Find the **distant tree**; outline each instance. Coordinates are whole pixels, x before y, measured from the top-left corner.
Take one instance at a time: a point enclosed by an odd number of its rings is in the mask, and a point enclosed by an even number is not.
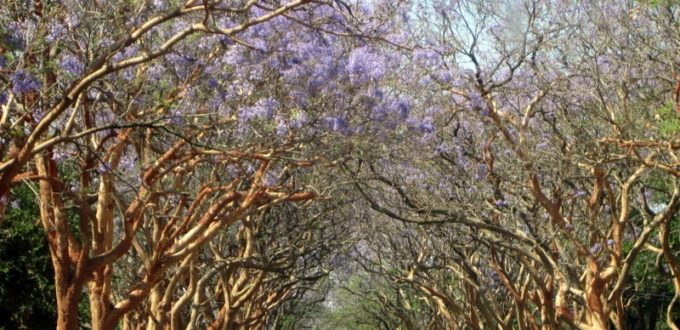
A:
[[[408,283],[436,308],[448,328],[556,328],[566,326],[583,329],[627,328],[627,317],[633,313],[632,303],[645,295],[635,288],[650,287],[654,278],[668,286],[658,320],[675,329],[679,288],[675,241],[680,199],[678,161],[680,146],[672,110],[677,104],[677,75],[677,6],[670,3],[653,5],[613,1],[604,3],[439,1],[419,5],[420,20],[414,32],[423,42],[413,53],[412,89],[428,96],[417,100],[413,117],[422,116],[422,123],[409,131],[414,137],[390,144],[371,157],[347,165],[348,177],[358,178],[356,188],[377,215],[405,223],[405,229],[382,228],[385,239],[369,239],[377,245],[363,256],[374,263],[371,270]],[[660,268],[658,278],[643,271],[651,257]],[[406,239],[397,235],[407,230]],[[365,225],[366,233],[376,229]]]

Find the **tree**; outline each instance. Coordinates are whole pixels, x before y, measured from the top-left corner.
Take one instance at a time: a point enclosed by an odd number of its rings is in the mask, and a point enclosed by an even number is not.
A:
[[[677,69],[670,40],[678,40],[673,28],[677,7],[610,2],[582,7],[569,3],[510,2],[502,6],[474,1],[454,2],[441,1],[423,7],[422,38],[424,45],[412,57],[423,78],[418,81],[440,91],[417,104],[431,122],[419,132],[424,136],[415,144],[394,144],[371,165],[365,161],[346,167],[350,176],[362,178],[356,186],[370,207],[388,218],[426,228],[413,241],[423,241],[421,246],[387,259],[401,272],[396,277],[410,283],[438,308],[449,327],[552,328],[567,326],[585,329],[626,328],[627,306],[636,292],[625,293],[631,283],[631,270],[643,260],[639,254],[644,250],[652,251],[672,283],[678,282],[670,234],[678,213],[677,135],[663,133],[672,119],[659,115],[661,126],[656,111],[675,99],[676,77],[669,73]],[[676,327],[672,316],[677,298],[665,305],[667,326]],[[394,247],[404,245],[389,232]],[[410,260],[405,266],[395,260]]]
[[[290,174],[313,166],[323,153],[306,146],[308,139],[346,133],[348,120],[339,109],[335,113],[307,112],[303,108],[331,97],[319,94],[318,81],[313,80],[319,70],[344,69],[346,63],[333,58],[345,51],[334,32],[346,27],[342,12],[329,3],[302,0],[284,3],[200,1],[172,2],[11,2],[9,14],[3,15],[2,69],[9,74],[3,83],[2,147],[0,151],[0,215],[5,215],[11,188],[23,181],[39,182],[40,218],[47,235],[54,272],[59,329],[74,329],[78,324],[76,307],[86,286],[93,328],[113,328],[132,311],[151,302],[148,329],[163,325],[154,322],[154,295],[170,270],[177,270],[200,259],[202,249],[225,228],[282,203],[306,201],[319,196]],[[380,71],[365,72],[359,62],[350,71],[327,71],[325,78],[371,82],[383,75]],[[134,282],[118,281],[124,276],[118,266],[126,264]],[[305,46],[300,49],[285,49],[286,43],[295,40]],[[326,50],[324,59],[299,51]],[[299,92],[291,88],[304,82],[311,86]],[[312,48],[331,41],[334,47]],[[276,185],[269,181],[276,176],[283,178]],[[267,71],[279,65],[279,71]]]

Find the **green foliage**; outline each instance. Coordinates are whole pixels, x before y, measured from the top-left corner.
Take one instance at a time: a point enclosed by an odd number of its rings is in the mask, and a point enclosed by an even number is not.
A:
[[[415,329],[423,327],[432,310],[416,295],[407,287],[397,288],[379,279],[369,276],[352,275],[347,281],[346,285],[336,293],[331,306],[326,308],[326,312],[320,313],[318,329],[345,329],[349,330],[360,329],[392,329],[396,328]]]
[[[625,296],[628,302],[627,315],[627,322],[631,328],[650,329],[668,329],[666,321],[666,309],[674,295],[674,289],[671,276],[664,258],[658,258],[656,254],[649,251],[642,251],[631,268],[631,280],[632,286],[627,289]],[[671,222],[670,244],[673,251],[679,251],[680,241],[680,216],[676,216]],[[625,242],[624,247],[624,255],[628,253],[633,246],[633,242]],[[680,311],[676,308],[672,313],[674,320],[680,320]],[[659,232],[655,231],[652,235],[651,244],[658,245],[656,238]],[[680,255],[675,253],[676,259]]]
[[[669,6],[676,5],[680,4],[680,0],[641,0],[637,2],[639,2],[642,4],[651,6],[655,7],[662,6]]]
[[[11,204],[4,221],[0,227],[0,329],[46,329],[55,327],[56,304],[50,256],[44,232],[39,222],[39,209],[33,193],[25,184],[16,188],[12,195],[14,199]]]
[[[670,102],[660,108],[656,110],[660,120],[658,125],[658,129],[662,136],[666,138],[672,138],[680,136],[680,116],[675,112],[673,103]]]
[[[362,288],[362,279],[357,276],[352,276],[347,283],[347,288],[338,291],[334,302],[335,306],[329,307],[325,313],[321,316],[322,322],[322,326],[318,329],[354,329],[361,330],[376,329],[380,327],[376,322],[375,318],[371,316],[370,310],[379,310],[377,303],[357,294]]]
[[[281,321],[280,322],[280,328],[281,330],[285,330],[294,329],[296,324],[297,320],[294,316],[286,315],[287,316],[283,316]]]

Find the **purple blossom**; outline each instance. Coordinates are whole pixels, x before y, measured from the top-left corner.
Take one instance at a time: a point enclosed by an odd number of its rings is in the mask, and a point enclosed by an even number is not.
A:
[[[483,163],[479,165],[475,177],[476,180],[481,180],[485,178],[488,172],[488,168],[486,164]]]
[[[37,78],[33,77],[26,73],[22,70],[19,70],[13,74],[10,79],[13,85],[12,92],[16,94],[33,91],[37,90],[41,88],[41,82]]]
[[[590,252],[593,254],[594,254],[598,253],[602,248],[602,245],[600,243],[596,243],[590,248]]]
[[[237,67],[242,64],[245,60],[245,54],[242,48],[243,47],[230,47],[226,52],[223,58],[224,63],[233,66]]]
[[[300,57],[294,56],[289,59],[288,60],[288,64],[291,65],[298,65],[302,63],[302,59],[301,61]]]
[[[131,57],[137,54],[138,49],[137,45],[134,44],[129,46],[118,52],[111,58],[112,62],[118,62]],[[174,64],[181,63],[186,65],[189,59],[185,56],[172,53],[166,57]]]
[[[226,170],[230,178],[235,178],[240,175],[240,170],[237,166],[233,164],[229,164],[226,168]]]
[[[370,116],[371,119],[377,121],[382,121],[386,119],[387,113],[385,107],[381,105],[376,105],[373,109]]]
[[[308,66],[302,65],[298,65],[296,64],[284,70],[283,71],[283,77],[285,82],[292,85],[298,85],[300,82],[302,80],[310,74]]]
[[[308,119],[306,112],[302,111],[296,111],[291,115],[290,122],[290,127],[295,129],[299,129],[300,128],[305,124],[307,123]]]
[[[63,149],[59,148],[55,148],[52,154],[52,159],[55,161],[59,162],[67,158],[68,156],[68,155]]]
[[[111,169],[111,164],[105,161],[104,161],[100,163],[96,169],[96,172],[100,174],[105,174],[110,172],[112,168]]]
[[[436,106],[434,106],[426,109],[426,115],[430,116],[435,115],[442,112],[441,108]]]
[[[414,117],[408,117],[406,120],[406,125],[410,128],[416,130],[418,129],[419,123],[418,119]]]
[[[335,132],[339,132],[344,134],[348,134],[349,132],[349,124],[347,120],[345,118],[341,117],[327,117],[326,119],[326,123],[329,129]]]
[[[279,102],[272,98],[265,98],[257,101],[253,106],[249,107],[244,107],[241,112],[241,118],[245,121],[249,121],[253,119],[260,118],[264,118],[269,119],[273,118],[275,112],[279,106]]]
[[[428,117],[423,118],[418,127],[419,131],[423,133],[433,133],[435,129],[433,118],[430,116],[426,116]]]
[[[79,75],[83,72],[84,68],[84,64],[76,57],[72,55],[67,55],[61,59],[59,64],[61,68],[67,72],[75,75]]]
[[[347,65],[347,69],[350,75],[350,81],[354,84],[361,84],[369,81],[374,82],[382,78],[385,73],[385,69],[384,60],[374,53],[368,47],[364,46],[356,49],[350,54]]]
[[[268,187],[272,187],[276,185],[277,181],[278,181],[277,176],[270,172],[267,172],[264,177],[262,182],[263,186]]]
[[[208,79],[208,87],[212,89],[214,89],[218,87],[219,85],[217,79],[216,79],[212,77]]]
[[[43,110],[39,109],[36,110],[32,112],[32,116],[35,122],[40,122],[43,118],[45,114]]]
[[[382,100],[384,96],[384,91],[382,89],[378,88],[377,88],[373,90],[372,96],[380,100]]]
[[[438,144],[435,148],[435,152],[438,154],[442,154],[448,152],[450,148],[444,144],[442,143],[440,144]]]
[[[268,50],[267,42],[264,40],[260,39],[256,39],[252,41],[251,42],[252,46],[253,46],[258,50],[265,52]]]
[[[79,190],[80,188],[80,183],[77,181],[71,181],[68,186],[69,191],[74,192]]]
[[[575,190],[574,192],[574,196],[575,198],[579,198],[588,195],[586,194],[588,193],[583,190]]]
[[[278,119],[280,120],[277,120],[276,130],[276,134],[279,136],[285,136],[288,132],[288,128],[284,120],[282,119]]]
[[[610,59],[608,55],[601,55],[597,57],[597,65],[601,70],[606,71],[609,69],[610,63]]]
[[[521,224],[520,227],[520,228],[525,235],[530,235],[531,232],[529,227],[525,224]]]
[[[7,66],[7,62],[5,56],[1,54],[0,55],[0,68],[5,68]]]
[[[167,5],[166,0],[154,0],[153,3],[156,8],[160,10],[162,10],[166,9]]]
[[[469,164],[469,163],[465,154],[465,150],[459,145],[456,145],[455,149],[456,153],[456,158],[458,165],[462,168],[467,168]]]
[[[263,69],[262,65],[253,65],[248,68],[248,78],[252,80],[261,80],[263,75]]]
[[[246,169],[246,173],[247,175],[251,175],[255,173],[255,168],[252,164],[248,164],[247,168]]]
[[[495,200],[494,204],[499,207],[507,207],[509,204],[506,200],[502,199],[498,199],[500,200]]]
[[[219,40],[221,44],[225,47],[226,47],[230,46],[234,44],[234,42],[231,37],[222,36]],[[155,0],[157,1],[159,0]]]
[[[395,109],[399,115],[401,119],[405,119],[408,118],[410,111],[410,105],[407,101],[403,100],[399,100],[395,105]]]
[[[147,79],[150,81],[156,81],[160,80],[164,70],[162,66],[158,64],[153,64],[148,68],[147,73]]]
[[[8,98],[6,92],[2,91],[4,92],[0,93],[0,106],[6,104],[8,102]]]
[[[297,91],[292,91],[289,93],[290,97],[290,98],[293,102],[293,103],[299,107],[303,107],[307,106],[308,102],[308,94],[303,92]]]
[[[321,88],[326,81],[319,76],[317,74],[317,76],[308,80],[308,84],[307,85],[309,90],[317,90]]]
[[[440,81],[444,83],[450,83],[453,79],[453,74],[449,71],[441,71],[436,73],[436,78]]]
[[[186,125],[186,121],[184,117],[179,114],[174,114],[170,116],[169,117],[169,123],[176,126],[182,126]]]
[[[118,166],[120,170],[124,171],[125,173],[132,174],[136,172],[136,166],[138,158],[134,156],[130,153],[129,152],[125,154],[125,156],[120,159],[119,166]]]
[[[479,112],[480,115],[485,116],[485,117],[489,115],[489,108],[485,107],[482,107],[480,111]]]
[[[608,239],[607,241],[607,245],[609,246],[613,246],[615,242],[613,239]]]
[[[476,111],[480,111],[483,115],[488,115],[488,110],[486,106],[485,102],[481,95],[477,93],[473,93],[469,95],[470,99],[470,104],[472,109]]]
[[[441,64],[441,58],[439,54],[432,50],[419,48],[413,52],[414,58],[414,62],[421,66],[430,68],[438,66]]]
[[[80,26],[80,22],[77,16],[73,15],[71,15],[66,17],[65,22],[68,26],[69,28],[74,29],[78,28]]]

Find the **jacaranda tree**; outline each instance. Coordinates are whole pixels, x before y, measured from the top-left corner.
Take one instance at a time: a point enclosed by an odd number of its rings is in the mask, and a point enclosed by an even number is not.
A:
[[[297,174],[335,156],[340,150],[324,150],[308,143],[350,133],[348,108],[355,102],[346,82],[351,81],[355,87],[375,82],[386,73],[352,56],[352,46],[369,55],[372,47],[357,38],[365,34],[353,20],[367,20],[371,10],[346,3],[299,0],[290,2],[226,1],[10,1],[0,19],[1,30],[0,67],[3,72],[0,165],[0,218],[13,203],[12,187],[29,184],[37,193],[41,222],[47,236],[54,273],[59,329],[74,329],[78,326],[77,306],[84,291],[89,299],[92,328],[113,329],[125,318],[123,325],[149,328],[199,326],[195,323],[179,322],[174,309],[192,298],[188,291],[173,304],[183,283],[200,282],[198,273],[179,277],[186,269],[206,261],[204,247],[229,226],[241,222],[234,256],[245,258],[240,264],[252,265],[253,225],[271,208],[281,203],[307,201],[320,196],[325,187],[316,189]],[[219,290],[252,298],[256,287],[263,291],[256,297],[272,305],[278,294],[257,283],[267,272],[240,265],[233,288]],[[225,313],[233,314],[232,300],[224,299],[212,327],[232,328]],[[288,258],[304,258],[313,244]],[[198,292],[195,299],[202,299],[206,292]],[[238,316],[242,323],[252,315]]]
[[[357,327],[428,329],[625,329],[656,326],[655,321],[677,330],[680,294],[679,230],[680,188],[680,147],[679,4],[675,1],[566,1],[506,0],[360,1],[325,0],[8,1],[0,17],[0,219],[39,213],[53,267],[58,329],[78,328],[78,304],[87,299],[91,328],[220,329],[313,326],[341,327],[343,320]],[[35,196],[33,213],[15,210],[29,207],[28,190]],[[644,305],[652,293],[661,312]]]
[[[604,3],[519,1],[515,2],[437,1],[417,5],[411,20],[420,44],[413,50],[411,78],[412,88],[417,111],[430,122],[410,131],[418,138],[391,143],[370,162],[358,161],[345,167],[351,178],[361,177],[355,186],[370,207],[383,216],[406,224],[401,226],[365,224],[366,240],[376,245],[359,255],[357,261],[393,282],[395,292],[405,283],[437,310],[441,321],[448,328],[536,328],[625,329],[635,325],[629,316],[645,307],[637,305],[650,287],[637,273],[655,267],[652,278],[667,284],[667,295],[659,296],[664,309],[659,320],[671,328],[677,328],[678,314],[677,224],[680,193],[678,186],[678,95],[677,30],[678,4],[610,1]],[[394,305],[404,302],[402,296],[393,296]],[[422,309],[422,319],[429,319],[428,309]]]

